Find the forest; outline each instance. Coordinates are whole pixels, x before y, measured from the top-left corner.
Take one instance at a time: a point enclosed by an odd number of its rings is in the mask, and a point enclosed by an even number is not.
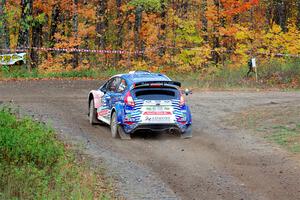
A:
[[[42,73],[47,72],[68,71],[76,69],[97,68],[104,70],[110,67],[132,69],[147,69],[157,71],[190,72],[213,73],[219,69],[224,68],[236,69],[246,66],[248,61],[251,57],[257,57],[261,65],[275,60],[283,63],[287,60],[297,59],[300,52],[300,0],[88,0],[0,0],[0,50],[2,54],[13,52],[28,52],[30,68],[36,68]]]

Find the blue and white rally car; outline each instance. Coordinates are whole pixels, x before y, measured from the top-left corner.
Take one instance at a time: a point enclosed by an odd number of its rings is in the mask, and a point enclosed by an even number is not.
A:
[[[189,95],[188,91],[184,92],[180,91],[181,83],[173,81],[165,75],[157,73],[151,73],[147,71],[137,71],[126,74],[116,75],[111,78],[97,90],[92,90],[89,94],[88,98],[89,110],[89,118],[90,124],[106,124],[110,125],[112,137],[115,138],[119,136],[123,139],[130,139],[130,135],[135,132],[141,130],[178,132],[182,138],[188,138],[192,137],[192,119],[190,110],[184,99],[183,93]]]

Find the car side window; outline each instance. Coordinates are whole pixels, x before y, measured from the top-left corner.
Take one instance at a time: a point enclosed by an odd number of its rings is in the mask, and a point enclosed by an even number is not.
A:
[[[120,78],[118,77],[114,77],[116,78],[111,79],[108,84],[107,89],[108,91],[113,92],[117,92],[118,87],[120,82]]]
[[[120,79],[120,84],[119,84],[117,92],[121,93],[126,90],[127,86],[127,84],[125,80],[121,78]]]
[[[107,87],[109,83],[109,81],[108,81],[98,89],[101,90],[102,92],[106,92],[107,91]]]

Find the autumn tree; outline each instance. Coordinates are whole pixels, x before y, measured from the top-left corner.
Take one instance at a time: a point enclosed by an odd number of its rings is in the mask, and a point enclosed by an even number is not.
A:
[[[116,0],[116,9],[117,14],[116,19],[117,26],[116,39],[117,37],[116,45],[117,49],[122,49],[123,47],[124,33],[123,35],[124,24],[125,23],[123,20],[122,3],[122,0]],[[119,61],[121,57],[120,54],[116,54],[116,60]]]
[[[77,42],[78,38],[78,23],[79,25],[78,18],[78,0],[73,0],[73,4],[74,8],[73,13],[73,20],[72,18],[73,24],[72,23],[73,28],[73,36]],[[73,68],[77,68],[78,67],[79,59],[79,54],[76,50],[76,52],[73,52],[73,56],[72,63]],[[75,45],[75,49],[78,49],[78,45]]]
[[[98,2],[96,7],[96,11],[97,19],[96,17],[97,22],[96,27],[96,41],[95,41],[99,49],[105,49],[107,44],[106,43],[106,32],[108,27],[107,10],[107,4],[108,4],[107,0],[98,0]]]
[[[43,32],[43,28],[46,23],[46,15],[43,9],[45,9],[44,8],[41,1],[37,0],[36,0],[34,6],[33,4],[33,9],[31,27],[31,43],[33,44],[29,45],[33,47],[39,48],[43,46],[43,36],[44,36]],[[32,66],[33,68],[37,67],[40,62],[39,59],[39,51],[33,48],[33,49],[30,50],[30,54]]]
[[[300,28],[300,0],[296,0],[297,15],[297,26],[299,30]]]
[[[10,47],[9,29],[8,28],[7,19],[6,4],[6,0],[0,0],[0,49],[9,49]]]
[[[251,55],[258,55],[266,60],[271,59],[278,53],[286,54],[298,52],[300,21],[300,0],[198,0],[59,0],[0,0],[0,39],[0,48],[24,48],[33,47],[30,53],[33,66],[37,67],[39,71],[55,72],[67,70],[79,70],[85,67],[97,67],[105,69],[111,66],[136,69],[167,70],[183,72],[219,70],[222,66],[235,67],[245,64]],[[104,53],[94,51],[87,53],[70,52],[71,49],[91,49],[112,50]],[[54,47],[60,50],[42,50],[41,47]],[[119,53],[113,50],[125,50]]]
[[[61,12],[59,4],[55,4],[53,5],[52,6],[52,10],[50,20],[49,35],[48,39],[49,41],[50,47],[53,47],[55,43],[55,33],[57,33],[58,26],[60,21],[60,14]]]
[[[18,48],[28,48],[30,43],[30,29],[32,21],[33,7],[33,0],[21,0],[21,15],[19,24],[20,26],[19,30],[18,43]]]

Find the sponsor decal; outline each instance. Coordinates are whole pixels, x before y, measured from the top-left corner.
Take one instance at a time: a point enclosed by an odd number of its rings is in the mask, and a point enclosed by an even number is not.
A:
[[[142,114],[144,115],[172,115],[172,112],[166,111],[147,111]]]
[[[147,116],[143,119],[147,122],[169,122],[170,121],[170,117],[166,117],[156,116]]]
[[[98,112],[98,116],[105,116],[109,114],[109,110],[102,110]]]

